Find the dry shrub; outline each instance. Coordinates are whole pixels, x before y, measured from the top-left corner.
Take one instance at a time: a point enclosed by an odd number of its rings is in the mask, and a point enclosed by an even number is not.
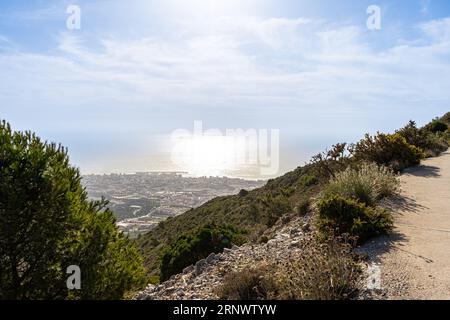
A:
[[[384,166],[379,166],[374,163],[364,163],[356,169],[348,168],[344,171],[336,174],[335,178],[332,178],[321,194],[321,199],[327,199],[333,196],[339,196],[358,201],[370,206],[374,205],[383,198],[391,195],[398,191],[400,184],[398,176],[390,169]]]
[[[283,259],[268,256],[265,266],[254,268],[246,268],[238,272],[234,272],[225,277],[222,284],[216,292],[220,299],[233,300],[263,300],[267,299],[284,300],[342,300],[351,298],[356,294],[359,277],[359,268],[351,253],[352,245],[349,241],[343,238],[331,238],[325,242],[319,241],[316,236],[309,236],[301,241],[297,250],[293,250],[289,258]]]
[[[267,276],[270,274],[268,266],[261,266],[256,268],[246,268],[240,271],[229,273],[224,279],[222,284],[216,292],[220,299],[225,300],[264,300],[269,298],[269,294],[274,290],[274,282]]]
[[[302,240],[301,249],[291,259],[279,263],[276,268],[277,269],[276,276],[277,290],[273,298],[284,300],[343,300],[352,298],[357,292],[358,282],[360,274],[360,270],[351,252],[353,245],[343,238],[331,238],[326,242],[320,242],[313,237]]]

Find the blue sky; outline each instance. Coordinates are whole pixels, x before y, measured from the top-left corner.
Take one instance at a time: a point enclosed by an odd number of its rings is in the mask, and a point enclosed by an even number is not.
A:
[[[281,157],[280,174],[304,162],[313,154],[336,142],[357,140],[364,132],[392,131],[413,118],[421,124],[450,110],[450,3],[445,0],[352,1],[260,0],[221,0],[47,1],[18,1],[0,1],[0,118],[7,119],[17,130],[31,129],[47,139],[60,142],[69,147],[73,162],[85,172],[109,172],[172,169],[168,160],[170,144],[167,138],[173,130],[183,128],[192,129],[195,120],[203,121],[204,126],[224,130],[228,128],[251,128],[280,129]],[[366,9],[370,4],[381,7],[382,30],[368,30]],[[66,7],[76,3],[81,9],[81,30],[68,30]]]

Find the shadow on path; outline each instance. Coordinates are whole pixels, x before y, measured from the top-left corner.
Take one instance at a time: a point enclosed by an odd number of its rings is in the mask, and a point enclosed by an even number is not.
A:
[[[439,177],[440,175],[440,168],[435,166],[421,165],[420,166],[408,169],[407,168],[404,172],[405,174],[414,176],[419,177]]]
[[[385,200],[382,204],[382,206],[391,211],[395,214],[400,214],[404,213],[409,212],[417,213],[429,208],[426,207],[420,204],[418,204],[416,200],[407,196],[401,195],[395,195]]]
[[[370,261],[375,263],[379,263],[382,255],[391,251],[391,250],[395,250],[402,246],[406,239],[404,235],[395,231],[394,230],[391,234],[378,237],[373,239],[369,241],[361,247],[354,250],[358,253],[366,254],[370,257]]]
[[[432,260],[422,256],[415,254],[404,249],[403,248],[407,239],[404,234],[395,229],[390,234],[378,237],[373,239],[357,249],[357,252],[367,254],[372,262],[377,263],[381,262],[381,256],[393,250],[397,250],[424,260],[426,263],[432,263]],[[425,209],[430,209],[420,204],[414,199],[404,195],[398,194],[385,200],[382,204],[383,207],[389,210],[394,214],[402,215],[408,213],[423,213]]]

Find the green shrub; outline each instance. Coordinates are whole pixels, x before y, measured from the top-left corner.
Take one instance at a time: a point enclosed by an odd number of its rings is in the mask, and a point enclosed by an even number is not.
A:
[[[429,131],[422,129],[417,128],[416,124],[414,121],[410,121],[406,126],[395,132],[405,138],[406,142],[409,144],[413,145],[423,150],[428,147],[427,146],[427,137],[429,133]]]
[[[435,119],[425,127],[428,130],[433,133],[444,132],[448,129],[448,125],[442,121]]]
[[[273,196],[269,194],[265,196],[260,199],[261,202],[267,209],[266,225],[269,227],[273,227],[280,217],[281,217],[285,214],[291,211],[291,207],[287,197],[283,196],[284,195]]]
[[[244,197],[248,195],[249,193],[247,190],[243,189],[241,189],[238,194],[240,198],[241,197]]]
[[[306,174],[308,175],[303,175],[299,180],[299,185],[302,187],[308,187],[314,185],[318,183],[318,178],[313,174]]]
[[[30,132],[13,132],[7,122],[0,122],[0,299],[99,299],[122,299],[128,294],[145,286],[146,280],[142,257],[127,237],[117,229],[112,211],[106,209],[107,201],[90,201],[86,192],[81,184],[81,176],[78,169],[70,165],[67,150],[59,145],[45,142]],[[66,283],[68,276],[65,271],[71,265],[78,265],[81,270],[81,290],[68,290]]]
[[[379,133],[373,137],[367,134],[364,139],[352,146],[351,151],[356,161],[361,161],[372,162],[389,167],[396,171],[400,171],[408,167],[414,166],[419,164],[423,154],[419,148],[408,143],[404,137],[398,133],[394,134],[387,134]]]
[[[344,171],[336,174],[324,188],[320,196],[322,199],[331,197],[332,196],[339,196],[359,201],[369,206],[375,205],[377,201],[387,196],[394,194],[399,189],[399,180],[392,170],[383,166],[379,166],[374,163],[364,163],[356,169],[348,168]]]
[[[298,203],[297,208],[297,212],[300,216],[304,216],[309,213],[311,206],[311,200],[308,198],[304,199],[303,199]]]
[[[193,264],[202,259],[206,258],[209,254],[222,252],[224,248],[230,248],[233,243],[238,244],[242,243],[242,232],[229,225],[220,225],[210,224],[198,229],[195,233],[180,236],[166,251],[162,256],[160,269],[161,273],[160,278],[162,282],[168,279],[173,275],[180,273],[186,267]]]
[[[450,125],[450,112],[448,112],[443,116],[442,116],[440,120],[449,125]]]
[[[432,157],[440,155],[441,153],[446,151],[447,150],[449,146],[449,142],[448,137],[446,133],[439,132],[437,133],[429,133],[426,137],[423,149],[426,157]]]
[[[411,121],[406,126],[396,132],[398,134],[405,138],[408,143],[417,147],[421,149],[424,153],[426,157],[430,157],[437,156],[448,149],[449,144],[447,139],[445,133],[439,132],[434,132],[428,129],[431,124],[421,129],[417,128],[415,122]]]
[[[375,209],[358,202],[338,196],[334,196],[330,198],[322,200],[318,203],[318,228],[325,234],[335,233],[336,234],[348,234],[353,237],[357,237],[359,243],[363,243],[369,238],[387,233],[392,229],[393,221],[391,214],[387,211],[382,209]]]

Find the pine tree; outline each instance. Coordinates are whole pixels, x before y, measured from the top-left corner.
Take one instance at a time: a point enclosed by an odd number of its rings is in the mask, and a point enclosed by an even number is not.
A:
[[[141,256],[132,243],[117,229],[112,212],[106,208],[107,201],[90,201],[81,183],[81,176],[78,169],[70,165],[67,150],[60,145],[44,142],[34,134],[27,132],[12,132],[10,125],[3,121],[0,125],[0,299],[120,299],[129,292],[144,287],[146,279]],[[79,266],[81,271],[81,290],[69,290],[66,284],[67,275],[66,270],[69,265]]]

